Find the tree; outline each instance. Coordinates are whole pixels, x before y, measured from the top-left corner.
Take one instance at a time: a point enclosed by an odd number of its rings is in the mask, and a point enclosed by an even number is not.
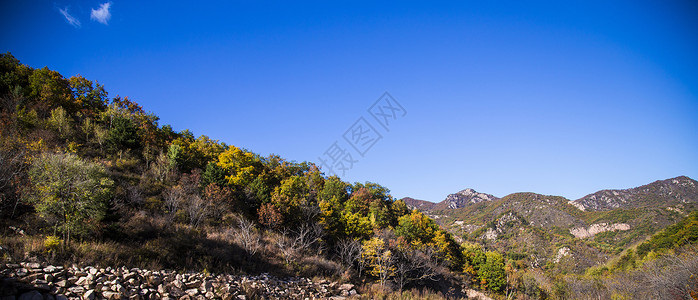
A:
[[[69,82],[58,72],[50,70],[46,67],[39,69],[35,69],[29,78],[30,97],[35,101],[37,109],[43,117],[47,113],[52,109],[61,106],[65,108],[69,113],[76,112],[77,106],[74,102]]]
[[[486,254],[486,261],[480,268],[478,274],[482,286],[495,292],[503,291],[506,285],[506,275],[504,267],[504,260],[501,254],[490,251],[489,250]]]
[[[439,229],[438,225],[433,220],[417,210],[413,210],[411,214],[402,216],[398,220],[399,225],[395,229],[396,234],[405,238],[409,242],[419,246],[431,243]]]
[[[394,260],[392,251],[388,248],[384,240],[378,237],[374,237],[362,243],[362,261],[363,259],[369,269],[369,273],[379,279],[382,286],[384,286],[388,279],[395,275],[395,271]]]
[[[260,246],[261,235],[259,234],[256,226],[254,222],[245,218],[241,216],[238,216],[237,221],[237,227],[234,231],[234,235],[239,244],[245,249],[249,256],[253,256],[258,250]]]
[[[397,249],[396,253],[395,272],[394,281],[401,290],[408,284],[417,281],[424,281],[426,280],[433,281],[437,280],[439,266],[436,260],[436,255],[432,248],[428,247],[423,250],[414,249],[408,246],[402,246]]]
[[[26,173],[27,165],[25,161],[27,150],[22,144],[8,138],[2,137],[0,140],[0,216],[4,217],[7,213],[9,207],[13,206],[10,216],[14,216],[14,211],[19,203],[18,191],[19,184]]]
[[[113,182],[107,175],[103,166],[85,161],[74,155],[58,153],[59,154],[45,154],[35,158],[29,171],[30,178],[33,188],[29,199],[43,218],[55,225],[57,230],[63,233],[64,240],[69,244],[71,235],[85,233],[99,221],[103,218],[106,211],[106,202],[112,190]]]
[[[75,98],[76,103],[84,112],[88,113],[101,112],[105,110],[107,106],[107,93],[102,85],[98,84],[86,79],[80,75],[76,75],[69,79],[69,84]]]
[[[358,239],[350,238],[345,238],[338,241],[335,246],[337,254],[341,262],[345,268],[351,268],[355,262],[361,258],[361,244]]]
[[[72,119],[62,107],[57,107],[56,109],[52,110],[49,118],[47,122],[50,127],[58,132],[61,137],[65,138],[69,137],[72,132]]]
[[[218,165],[227,172],[226,179],[230,185],[247,186],[258,175],[262,168],[261,160],[255,154],[243,150],[234,146],[229,146],[228,149],[221,153],[218,157]]]
[[[123,117],[114,117],[111,123],[111,128],[108,134],[107,141],[114,151],[129,149],[137,149],[140,145],[140,140],[138,136],[138,131],[136,127],[130,119]]]

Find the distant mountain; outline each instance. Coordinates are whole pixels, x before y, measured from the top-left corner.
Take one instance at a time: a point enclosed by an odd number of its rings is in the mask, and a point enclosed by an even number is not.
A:
[[[467,189],[448,196],[440,203],[411,199],[405,201],[410,207],[417,208],[433,218],[457,238],[486,245],[520,260],[521,264],[537,267],[545,265],[566,272],[582,272],[587,268],[604,262],[631,246],[640,242],[664,228],[677,222],[693,211],[698,210],[698,181],[683,176],[655,182],[637,188],[599,191],[574,201],[562,197],[529,193],[514,193],[501,198]]]
[[[436,205],[437,204],[429,201],[416,199],[410,197],[406,197],[401,199],[400,200],[404,201],[408,208],[412,209],[416,209],[420,211],[428,211],[433,209]]]
[[[483,193],[479,193],[473,189],[467,188],[456,193],[450,194],[441,202],[437,203],[406,197],[401,199],[406,203],[409,208],[413,209],[417,209],[421,211],[425,211],[462,208],[469,205],[487,201],[491,201],[500,199],[492,195]]]
[[[583,197],[572,202],[577,207],[586,211],[606,211],[621,208],[635,208],[664,207],[672,205],[691,203],[698,201],[698,182],[685,176],[670,179],[657,181],[636,188],[615,190],[603,190]]]

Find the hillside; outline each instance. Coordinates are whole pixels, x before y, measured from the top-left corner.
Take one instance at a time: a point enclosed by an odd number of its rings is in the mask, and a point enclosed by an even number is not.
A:
[[[642,241],[665,227],[675,223],[695,209],[698,198],[698,187],[695,180],[683,176],[659,181],[635,188],[620,190],[606,190],[597,192],[571,202],[564,197],[543,195],[532,193],[517,193],[484,201],[473,201],[461,196],[460,206],[452,204],[457,197],[451,195],[439,203],[422,205],[424,212],[433,217],[457,238],[483,244],[516,258],[521,264],[533,267],[546,266],[565,272],[582,272],[588,268],[607,261],[628,247]]]
[[[444,292],[452,296],[464,295],[470,284],[464,280],[462,247],[432,220],[393,198],[388,188],[372,182],[346,182],[336,176],[326,176],[314,162],[297,162],[272,154],[265,156],[188,130],[174,131],[171,126],[159,124],[159,117],[128,97],[111,97],[103,85],[78,75],[67,78],[52,69],[26,66],[9,53],[0,54],[0,250],[0,274],[34,285],[40,273],[17,267],[21,263],[46,265],[161,270],[199,273],[203,279],[208,273],[257,275],[264,273],[285,278],[302,276],[343,283],[362,283],[358,290],[379,295],[420,290],[427,294]],[[64,289],[52,292],[58,296],[75,296],[87,298],[118,297],[108,291],[86,290],[81,282],[69,293]],[[0,297],[17,296],[12,288],[5,289],[3,280]],[[490,288],[495,293],[502,287]]]
[[[579,208],[586,211],[606,211],[621,208],[663,208],[671,206],[678,206],[687,205],[691,207],[698,201],[698,182],[690,178],[683,176],[658,181],[635,188],[615,190],[603,190],[583,197],[574,201],[573,204]]]

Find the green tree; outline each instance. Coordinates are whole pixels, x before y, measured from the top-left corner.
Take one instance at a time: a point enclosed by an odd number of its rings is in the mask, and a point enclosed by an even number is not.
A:
[[[108,134],[107,141],[112,150],[119,151],[117,150],[136,149],[140,146],[140,140],[138,134],[138,130],[130,119],[122,117],[115,117],[112,121],[110,129]]]
[[[83,160],[72,154],[62,154],[45,154],[35,158],[29,171],[29,175],[33,188],[29,196],[31,201],[41,216],[54,225],[56,229],[62,233],[65,241],[69,243],[72,235],[78,235],[86,233],[95,226],[98,221],[102,219],[106,211],[106,202],[112,190],[113,182],[107,175],[103,166]]]
[[[506,286],[506,274],[504,266],[504,260],[502,255],[495,252],[489,251],[485,253],[486,257],[485,263],[481,265],[478,274],[481,285],[485,288],[498,292],[503,291]]]
[[[58,107],[52,110],[49,118],[47,121],[49,127],[57,131],[62,138],[67,138],[71,135],[73,128],[72,119],[62,107]]]
[[[418,246],[425,245],[431,243],[439,229],[438,225],[433,220],[417,210],[413,210],[411,214],[400,217],[398,221],[399,225],[395,229],[396,235],[404,237],[409,242]]]

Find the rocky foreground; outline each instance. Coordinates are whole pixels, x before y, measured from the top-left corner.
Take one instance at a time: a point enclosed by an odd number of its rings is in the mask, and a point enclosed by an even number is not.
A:
[[[297,278],[281,279],[265,274],[256,276],[220,275],[207,275],[199,273],[185,274],[165,270],[153,271],[134,268],[124,268],[69,267],[46,265],[38,263],[0,264],[0,300],[92,299],[252,299],[256,298],[275,299],[344,299],[358,294],[353,285],[325,281],[315,282],[306,278]]]

